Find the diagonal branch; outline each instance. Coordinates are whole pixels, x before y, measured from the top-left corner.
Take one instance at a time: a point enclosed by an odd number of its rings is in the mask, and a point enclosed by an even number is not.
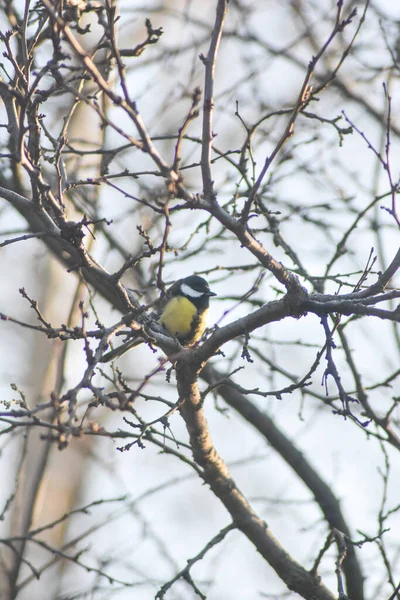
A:
[[[287,438],[268,415],[254,404],[235,387],[227,383],[227,379],[222,375],[211,365],[207,365],[201,372],[201,378],[211,385],[216,383],[216,390],[218,394],[265,438],[268,442],[280,455],[285,462],[291,467],[312,493],[329,525],[341,531],[350,539],[350,530],[342,513],[339,502],[333,493],[330,486],[325,482],[303,454],[292,441]],[[363,576],[353,547],[350,543],[347,548],[347,557],[344,563],[344,567],[349,596],[353,600],[363,600]],[[222,385],[218,385],[218,381],[222,381]]]
[[[197,374],[192,362],[185,357],[177,362],[176,369],[179,395],[181,403],[180,410],[189,434],[194,459],[204,471],[204,478],[210,486],[214,494],[218,497],[230,514],[235,524],[253,544],[257,550],[267,561],[289,588],[308,600],[333,600],[334,596],[322,583],[319,576],[310,573],[290,556],[273,535],[266,524],[255,512],[231,476],[226,465],[216,449],[210,435],[197,382]]]

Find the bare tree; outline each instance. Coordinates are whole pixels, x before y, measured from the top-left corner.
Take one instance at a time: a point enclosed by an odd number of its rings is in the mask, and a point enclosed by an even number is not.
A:
[[[399,417],[400,292],[395,282],[400,264],[399,231],[399,16],[390,0],[340,1],[293,0],[287,3],[222,0],[179,3],[102,0],[5,0],[1,5],[1,196],[3,402],[0,413],[3,467],[0,596],[6,598],[132,598],[210,598],[400,599],[398,527]],[[185,348],[156,322],[157,304],[173,282],[194,273],[205,276],[219,297],[211,300],[210,328],[200,343]],[[103,362],[110,348],[139,338],[143,343],[120,359]]]

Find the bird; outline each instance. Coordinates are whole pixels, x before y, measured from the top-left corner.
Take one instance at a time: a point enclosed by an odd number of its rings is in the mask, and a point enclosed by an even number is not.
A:
[[[164,301],[161,301],[161,306],[159,314],[155,318],[170,336],[174,337],[186,348],[192,346],[200,340],[206,328],[209,305],[209,298],[218,295],[211,291],[209,285],[205,279],[197,275],[191,275],[175,282],[167,291]],[[120,346],[103,355],[100,362],[108,362],[120,356],[130,349],[144,342],[142,338],[129,340]]]

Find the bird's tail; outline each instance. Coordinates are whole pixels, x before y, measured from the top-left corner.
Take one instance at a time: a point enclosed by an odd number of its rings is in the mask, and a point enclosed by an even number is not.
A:
[[[134,347],[138,346],[144,343],[146,341],[142,338],[135,338],[137,339],[132,339],[113,349],[108,352],[101,357],[100,362],[104,363],[112,361],[121,356]]]

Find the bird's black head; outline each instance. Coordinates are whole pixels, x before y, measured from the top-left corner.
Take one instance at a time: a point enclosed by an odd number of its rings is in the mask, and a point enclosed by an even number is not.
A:
[[[182,295],[189,299],[198,309],[200,312],[208,308],[209,304],[209,297],[217,295],[210,290],[208,283],[204,278],[196,275],[192,275],[181,280],[179,287],[177,290],[176,295]]]

